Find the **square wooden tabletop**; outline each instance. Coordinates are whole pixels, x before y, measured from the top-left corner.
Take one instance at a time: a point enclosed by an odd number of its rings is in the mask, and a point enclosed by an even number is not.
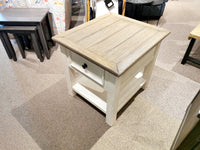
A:
[[[151,25],[132,19],[119,15],[113,13],[109,13],[105,15],[83,24],[79,26],[60,34],[53,37],[53,40],[57,42],[63,46],[80,55],[88,59],[94,63],[100,66],[106,70],[116,75],[116,76],[120,76],[124,72],[139,59],[152,48],[168,35],[170,31]]]
[[[50,10],[47,8],[6,8],[1,10],[0,11],[0,23],[11,22],[41,22],[44,18],[48,12]]]

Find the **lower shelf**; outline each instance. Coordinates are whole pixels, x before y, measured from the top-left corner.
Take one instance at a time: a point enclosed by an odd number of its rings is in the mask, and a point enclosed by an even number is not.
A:
[[[77,93],[81,95],[81,96],[87,100],[92,104],[102,111],[102,112],[106,113],[106,111],[107,103],[103,100],[94,94],[86,88],[80,84],[78,83],[77,83],[73,86],[73,90]]]
[[[106,114],[107,106],[107,91],[101,86],[90,79],[82,75],[77,79],[77,80],[73,87],[72,87],[75,92],[80,95],[100,110]],[[131,98],[145,83],[145,79],[143,78],[143,74],[139,75],[140,72],[129,79],[128,78],[128,82],[122,83],[120,91],[120,95],[119,98],[117,111],[119,111]]]

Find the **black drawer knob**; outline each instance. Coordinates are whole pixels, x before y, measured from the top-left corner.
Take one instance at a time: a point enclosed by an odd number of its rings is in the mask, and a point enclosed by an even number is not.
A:
[[[200,120],[200,109],[197,115],[197,119],[198,117]]]
[[[85,62],[82,66],[83,69],[86,69],[87,68],[87,64]]]

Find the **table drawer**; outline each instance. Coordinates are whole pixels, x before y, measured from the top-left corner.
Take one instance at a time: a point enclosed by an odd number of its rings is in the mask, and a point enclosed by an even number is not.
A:
[[[83,74],[96,82],[101,85],[105,84],[104,83],[104,69],[103,69],[95,64],[87,60],[81,56],[73,52],[71,52],[71,67],[77,70]]]

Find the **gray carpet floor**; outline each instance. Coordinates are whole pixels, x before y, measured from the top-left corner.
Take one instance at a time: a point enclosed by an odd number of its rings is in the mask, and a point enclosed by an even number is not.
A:
[[[98,111],[80,97],[70,97],[67,93],[65,74],[66,63],[59,48],[53,47],[50,61],[46,59],[41,63],[33,52],[26,52],[27,59],[22,59],[18,50],[16,50],[18,61],[16,62],[9,60],[1,43],[0,44],[0,66],[1,70],[0,75],[0,150],[89,150],[87,149],[97,150],[169,150],[175,136],[182,120],[185,110],[200,88],[200,71],[199,67],[192,64],[181,65],[180,62],[189,43],[187,37],[189,33],[199,22],[200,15],[199,12],[200,0],[177,0],[168,2],[164,14],[159,22],[159,26],[170,30],[171,34],[162,42],[149,87],[138,95],[127,108],[119,117],[115,126],[111,127],[105,124],[105,117]],[[199,58],[199,44],[196,42],[192,55]],[[151,24],[156,24],[156,21],[150,21]]]
[[[58,82],[44,91],[34,97],[30,100],[19,107],[12,110],[12,114],[22,126],[43,150],[48,150],[52,149],[54,150],[58,150],[85,149],[89,149],[105,132],[109,127],[105,122],[105,117],[82,100],[80,98],[68,96],[67,92],[67,84],[65,79],[63,79]],[[63,91],[66,91],[64,94]]]

